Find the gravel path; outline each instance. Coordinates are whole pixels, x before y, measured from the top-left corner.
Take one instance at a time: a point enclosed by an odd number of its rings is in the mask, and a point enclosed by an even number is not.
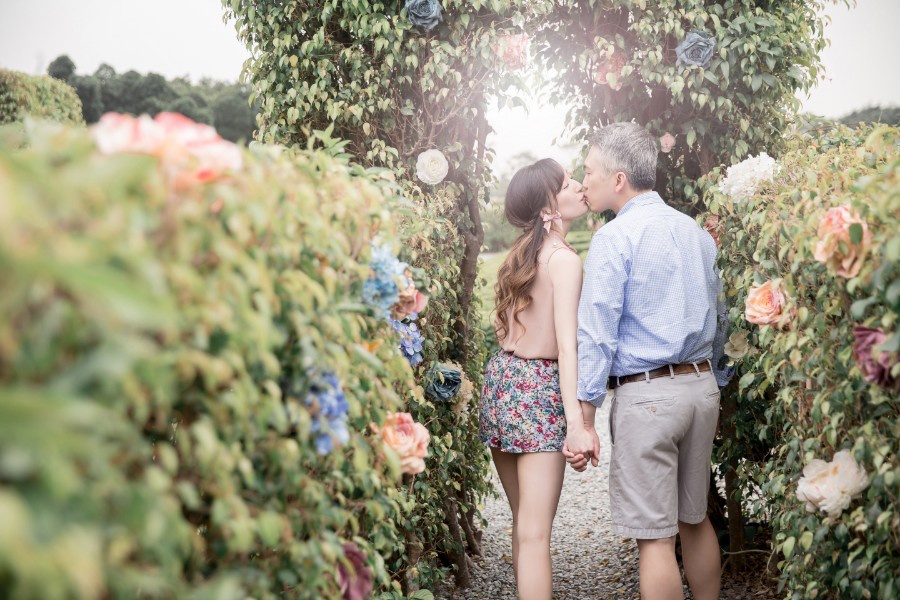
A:
[[[551,539],[554,574],[554,600],[619,599],[639,599],[637,548],[634,541],[617,537],[611,530],[607,479],[610,456],[610,444],[606,425],[610,403],[605,403],[596,417],[601,440],[601,465],[597,468],[589,467],[583,474],[567,469],[559,507]],[[483,536],[484,559],[475,563],[472,573],[472,588],[465,590],[438,592],[434,596],[450,600],[517,600],[511,558],[511,514],[496,472],[492,470],[492,477],[500,496],[486,500],[482,513],[488,523]],[[776,598],[768,580],[749,585],[744,575],[740,581],[729,581],[727,575],[723,585],[722,599]],[[686,585],[684,598],[691,598]]]

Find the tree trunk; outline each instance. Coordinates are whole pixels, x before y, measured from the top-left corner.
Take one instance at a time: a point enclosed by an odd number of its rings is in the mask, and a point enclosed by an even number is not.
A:
[[[482,100],[479,104],[479,116],[477,120],[477,156],[474,177],[464,188],[464,198],[465,205],[461,207],[468,215],[471,225],[471,229],[465,227],[460,223],[461,234],[465,242],[465,252],[460,271],[462,287],[459,296],[460,315],[455,327],[460,355],[459,362],[464,365],[467,361],[469,352],[468,348],[470,308],[477,278],[478,259],[484,238],[484,232],[480,216],[479,198],[481,193],[485,147],[489,127],[484,114],[484,103]]]
[[[735,553],[743,551],[745,546],[743,517],[742,512],[742,492],[737,480],[737,469],[739,465],[739,457],[730,455],[725,472],[726,504],[728,513],[729,547],[731,553],[729,565],[733,572],[741,569],[743,565],[743,555]],[[727,437],[733,439],[736,435],[734,419],[736,418],[736,393],[731,385],[724,390],[725,400],[723,404],[722,418],[725,425],[723,434]]]
[[[465,551],[465,544],[459,523],[458,514],[458,506],[455,497],[451,495],[446,510],[445,517],[453,542],[455,542],[455,547],[450,550],[450,557],[452,564],[456,567],[455,578],[456,588],[468,588],[471,584],[467,558]]]

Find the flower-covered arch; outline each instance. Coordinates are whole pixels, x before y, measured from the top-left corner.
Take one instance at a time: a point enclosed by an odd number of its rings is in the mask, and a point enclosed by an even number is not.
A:
[[[452,360],[477,389],[484,357],[484,333],[477,326],[478,257],[484,237],[478,207],[489,200],[493,152],[486,142],[490,130],[487,107],[520,105],[534,81],[552,84],[555,94],[572,100],[567,130],[578,141],[591,129],[614,121],[636,120],[660,138],[658,189],[670,203],[694,215],[705,210],[703,195],[713,185],[713,169],[757,155],[758,166],[738,168],[748,172],[771,168],[765,153],[777,154],[784,142],[782,135],[798,105],[796,91],[809,89],[819,75],[818,54],[825,44],[819,12],[826,2],[700,2],[689,0],[655,3],[644,0],[384,0],[267,0],[223,1],[227,17],[236,17],[238,33],[253,53],[245,69],[265,110],[259,115],[257,140],[291,146],[317,146],[375,172],[412,202],[422,223],[434,224],[415,233],[400,257],[419,270],[415,276],[432,300],[417,322],[397,320],[405,352],[413,354],[418,379],[425,385]],[[476,499],[486,492],[486,456],[477,440],[475,415],[461,416],[439,401],[410,400],[417,419],[431,424],[432,452],[428,469],[409,484],[416,506],[409,521],[405,585],[428,584],[432,566],[453,566],[458,585],[468,585],[468,554],[480,553]],[[716,238],[722,233],[715,214],[706,222]],[[752,194],[736,176],[729,182]]]

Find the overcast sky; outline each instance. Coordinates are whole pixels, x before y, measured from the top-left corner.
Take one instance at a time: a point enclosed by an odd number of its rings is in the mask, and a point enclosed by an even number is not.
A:
[[[0,67],[34,74],[45,72],[47,64],[60,54],[69,54],[81,74],[90,74],[102,63],[108,63],[118,71],[158,72],[170,78],[185,75],[194,80],[204,77],[236,81],[248,52],[237,39],[232,25],[223,22],[220,0],[0,0]],[[900,20],[900,0],[859,0],[856,8],[849,10],[841,3],[826,10],[832,21],[825,33],[832,42],[822,55],[827,77],[804,101],[805,110],[835,118],[870,105],[900,105],[900,70],[895,63],[900,55],[900,35],[895,31]],[[501,163],[528,148],[538,155],[560,155],[549,143],[562,129],[564,110],[535,106],[529,116],[520,110],[495,111],[490,120],[496,131],[492,141]]]

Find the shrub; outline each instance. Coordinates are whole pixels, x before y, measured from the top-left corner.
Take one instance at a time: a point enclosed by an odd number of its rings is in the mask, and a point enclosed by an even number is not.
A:
[[[836,127],[809,135],[797,133],[790,137],[773,182],[762,183],[754,195],[736,202],[713,186],[707,197],[711,212],[720,218],[721,262],[733,328],[747,333],[751,352],[738,361],[732,412],[724,416],[727,435],[719,452],[726,465],[747,459],[740,473],[745,488],[761,487],[762,495],[746,500],[751,512],[771,519],[775,546],[784,558],[777,563],[789,598],[894,598],[900,585],[900,517],[895,508],[900,485],[900,464],[895,451],[900,428],[897,403],[900,374],[900,186],[900,158],[897,129],[885,127],[858,130]],[[844,510],[828,514],[813,502],[810,514],[796,494],[801,471],[815,459],[830,461],[840,450],[847,450],[866,472],[863,493]],[[766,282],[775,282],[783,292],[783,301],[744,315],[749,290]],[[859,340],[866,337],[882,345],[861,347]],[[747,316],[773,324],[750,324]],[[720,181],[716,171],[704,185]],[[885,332],[873,338],[870,329]]]
[[[26,116],[66,123],[83,124],[81,101],[73,88],[61,81],[48,76],[31,76],[14,71],[0,70],[0,124],[22,122]]]
[[[398,251],[397,222],[406,209],[391,191],[360,170],[316,152],[289,154],[270,147],[243,153],[243,168],[208,180],[171,179],[170,162],[135,154],[100,155],[85,130],[42,128],[32,132],[28,151],[0,147],[0,306],[0,502],[0,586],[13,598],[123,597],[182,598],[338,597],[339,571],[363,563],[380,589],[399,589],[391,574],[403,550],[404,521],[411,513],[410,491],[398,488],[400,461],[368,428],[408,402],[424,403],[389,324],[361,301],[373,239]],[[428,468],[458,468],[443,456],[425,459]],[[431,425],[435,439],[444,434],[438,424]],[[435,444],[439,455],[450,441]]]

